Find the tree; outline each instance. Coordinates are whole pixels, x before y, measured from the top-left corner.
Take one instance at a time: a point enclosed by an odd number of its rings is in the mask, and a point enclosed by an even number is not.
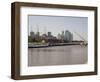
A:
[[[28,36],[28,42],[33,42],[32,38],[30,37],[32,36]]]

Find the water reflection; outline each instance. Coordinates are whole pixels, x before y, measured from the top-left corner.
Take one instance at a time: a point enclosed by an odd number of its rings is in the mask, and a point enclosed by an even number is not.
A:
[[[28,66],[40,66],[55,65],[64,65],[79,64],[83,64],[87,63],[87,47],[83,47],[79,45],[76,45],[72,46],[58,46],[54,47],[40,48],[29,48],[28,51]]]

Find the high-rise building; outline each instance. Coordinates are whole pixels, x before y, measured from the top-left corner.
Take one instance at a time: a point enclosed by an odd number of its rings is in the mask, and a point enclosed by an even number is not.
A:
[[[69,31],[67,29],[65,32],[64,39],[65,41],[69,41]]]
[[[70,41],[73,41],[73,35],[74,34],[70,33]]]
[[[63,41],[64,39],[64,31],[62,31],[61,38]]]
[[[64,40],[69,42],[73,40],[73,34],[67,30],[65,31]]]
[[[31,30],[30,35],[33,40],[35,37],[34,31],[33,33]]]
[[[49,33],[48,31],[48,37],[51,37],[52,36],[50,31]]]

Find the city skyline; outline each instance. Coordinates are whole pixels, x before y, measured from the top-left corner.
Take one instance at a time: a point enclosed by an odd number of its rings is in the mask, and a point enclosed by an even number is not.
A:
[[[33,15],[29,15],[28,18],[28,24],[29,22],[28,27],[29,27],[28,31],[29,29],[28,33],[29,32],[28,34],[29,36],[31,31],[35,32],[35,33],[39,31],[41,35],[43,34],[47,34],[48,32],[52,32],[52,35],[57,37],[60,32],[61,35],[62,31],[63,31],[67,30],[71,32],[73,35],[73,39],[76,40],[81,40],[81,38],[74,33],[76,32],[80,35],[87,40],[88,24],[87,25],[88,21],[88,18],[86,17],[76,17],[62,16],[43,16]]]
[[[34,37],[38,35],[40,37],[45,36],[43,35],[49,36],[56,37],[54,38],[61,39],[62,37],[65,38],[65,36],[70,35],[65,32],[68,32],[73,35],[70,31],[66,30],[65,31],[61,31],[63,32],[57,34],[57,36],[52,35],[52,32],[48,31],[49,32],[41,34],[39,33],[41,32],[37,31],[38,32],[30,31],[29,37],[30,36]]]

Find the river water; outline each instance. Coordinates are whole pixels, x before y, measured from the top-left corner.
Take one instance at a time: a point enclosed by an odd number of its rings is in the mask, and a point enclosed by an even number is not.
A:
[[[53,47],[39,48],[28,48],[28,66],[45,66],[60,65],[70,65],[79,64],[83,64],[87,63],[88,56],[87,53],[87,46],[73,45],[69,45],[71,46],[59,46]]]

